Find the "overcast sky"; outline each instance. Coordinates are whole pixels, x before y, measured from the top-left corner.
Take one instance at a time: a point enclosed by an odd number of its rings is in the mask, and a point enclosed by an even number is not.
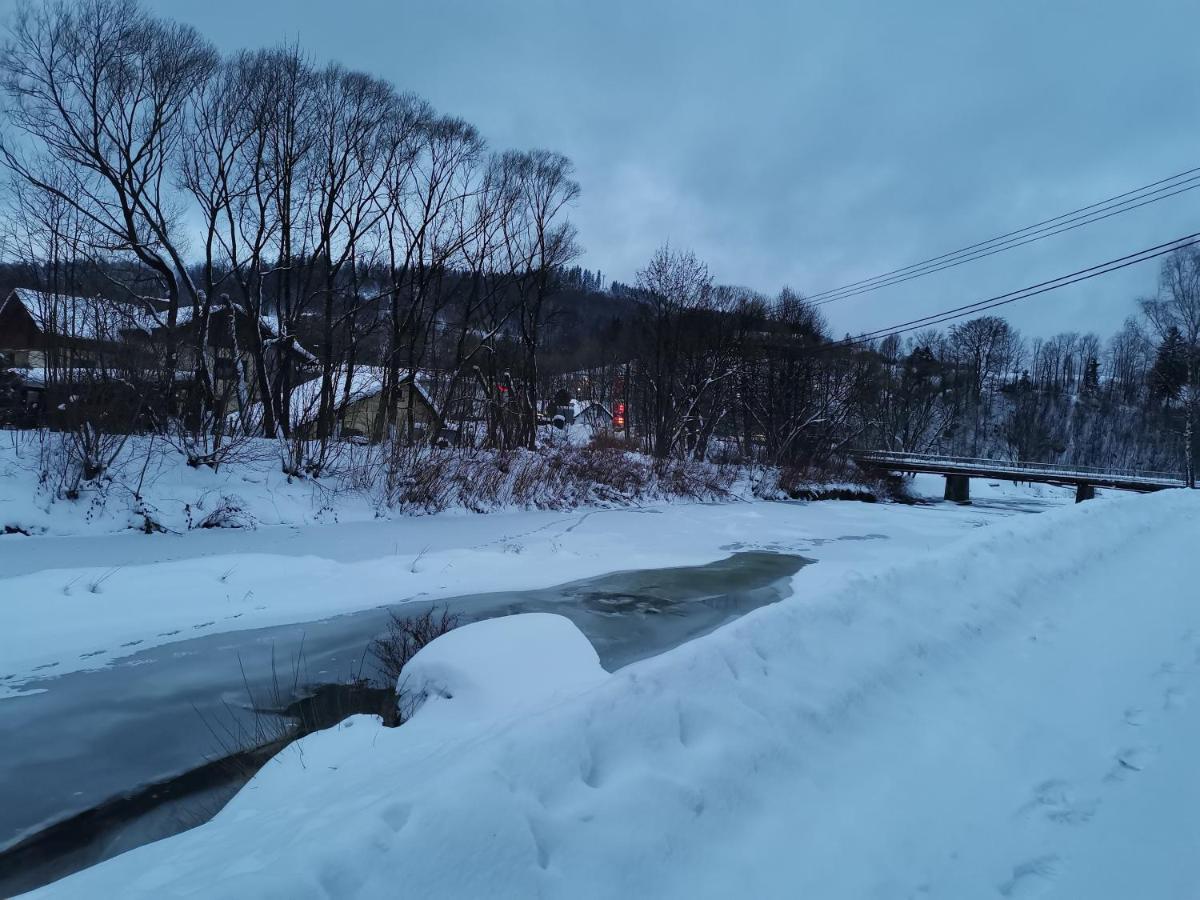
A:
[[[1200,164],[1200,4],[1193,0],[1059,2],[1055,0],[863,2],[710,2],[495,0],[155,0],[150,7],[194,25],[224,50],[296,40],[319,61],[334,60],[380,75],[477,125],[496,148],[550,147],[573,158],[583,193],[573,214],[586,252],[581,264],[628,281],[659,243],[695,249],[719,280],[774,293],[783,283],[813,293],[969,244]],[[878,327],[1023,286],[1200,229],[1200,190],[1115,219],[947,272],[825,307],[836,332]],[[1109,333],[1155,285],[1155,263],[1006,308],[1011,319],[1030,334],[1075,329]]]

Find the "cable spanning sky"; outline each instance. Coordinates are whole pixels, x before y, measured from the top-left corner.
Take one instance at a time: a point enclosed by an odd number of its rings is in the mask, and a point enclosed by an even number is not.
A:
[[[1200,165],[1200,5],[1193,0],[971,3],[925,0],[909,2],[657,2],[653,0],[337,0],[153,0],[151,8],[196,26],[223,50],[295,40],[319,61],[334,59],[381,76],[476,124],[495,147],[548,147],[573,157],[584,193],[573,213],[586,252],[580,263],[626,282],[663,241],[696,250],[719,280],[773,293],[784,284],[816,294],[962,247]],[[1032,284],[1200,229],[1200,190],[1022,247],[822,307],[836,333],[869,330]],[[1004,308],[1006,316],[1032,335],[1070,329],[1110,332],[1156,284],[1153,262]]]

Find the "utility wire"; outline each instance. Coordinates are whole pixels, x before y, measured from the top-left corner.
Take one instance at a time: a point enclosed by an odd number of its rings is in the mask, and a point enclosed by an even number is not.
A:
[[[1111,203],[1142,194],[1147,191],[1200,173],[1200,166],[1185,171],[1097,202],[1001,235],[981,242],[866,279],[821,292],[810,296],[810,301],[895,275],[907,272],[912,269],[936,262],[998,242],[1011,237],[1018,236],[1045,225],[1049,225]]]
[[[1200,166],[1144,186],[1005,234],[870,278],[808,296],[809,303],[818,306],[903,282],[1069,231],[1200,187]]]
[[[1058,228],[1047,234],[1029,237],[1022,240],[977,253],[931,269],[914,273],[866,288],[820,301],[813,305],[820,306],[881,288],[887,287],[950,268],[1011,249],[1085,226],[1166,198],[1200,187],[1200,175],[1196,184],[1181,188],[1171,193],[1143,201],[1130,206],[1090,218],[1084,221]]]
[[[1180,249],[1200,244],[1200,231],[1146,249],[1027,287],[935,313],[885,328],[878,329],[849,338],[823,345],[822,349],[834,349],[872,342],[883,337],[900,334],[964,317],[1052,291],[1160,257]]]

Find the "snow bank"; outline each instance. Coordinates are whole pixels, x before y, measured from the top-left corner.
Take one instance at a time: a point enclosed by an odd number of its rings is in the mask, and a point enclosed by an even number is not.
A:
[[[400,448],[337,442],[320,478],[293,477],[282,472],[278,447],[270,439],[240,439],[216,472],[206,466],[189,467],[185,456],[162,438],[130,437],[113,463],[100,478],[80,483],[73,497],[76,466],[61,433],[11,430],[0,444],[0,537],[90,535],[127,531],[183,533],[213,528],[324,525],[447,511],[492,512],[504,510],[636,506],[651,502],[730,499],[751,497],[748,470],[689,460],[656,461],[645,455],[614,450],[588,450],[565,443],[505,452],[420,446]]]
[[[542,699],[503,719],[463,715],[440,721],[436,705],[408,726],[386,731],[364,717],[310,738],[269,766],[211,822],[185,834],[136,850],[46,888],[39,896],[380,897],[530,897],[1021,897],[1067,884],[1120,841],[1184,848],[1198,790],[1188,753],[1161,754],[1178,789],[1150,813],[1107,819],[1105,805],[1127,810],[1141,772],[1155,764],[1158,741],[1200,738],[1200,724],[1175,712],[1190,688],[1199,687],[1200,611],[1193,598],[1200,567],[1192,546],[1200,519],[1197,497],[1179,491],[1079,505],[997,524],[922,562],[864,576],[821,597],[804,590],[691,643],[598,680],[578,669],[584,690],[558,697],[521,673],[509,684]],[[431,652],[429,683],[460,684],[480,702],[491,693],[473,679],[504,665],[452,658],[464,652],[510,660],[560,626],[495,631],[492,645],[479,630]],[[1140,896],[1182,896],[1170,886],[1200,883],[1200,856],[1179,851],[1166,873],[1140,860]],[[1127,896],[1098,886],[1091,898]]]
[[[940,504],[927,508],[849,503],[795,504],[751,502],[730,504],[668,504],[632,509],[495,513],[489,516],[447,515],[249,530],[214,529],[148,537],[137,533],[51,537],[0,536],[0,699],[25,680],[108,665],[137,650],[211,633],[306,622],[417,598],[427,600],[494,591],[535,589],[616,571],[707,564],[738,550],[768,550],[820,558],[820,565],[807,568],[808,590],[834,584],[846,574],[934,549],[1012,511]]]
[[[283,474],[274,442],[263,439],[250,439],[216,472],[207,466],[189,467],[183,454],[165,445],[162,439],[130,438],[118,464],[102,479],[82,485],[78,500],[59,497],[52,482],[66,467],[52,434],[43,445],[38,432],[12,431],[0,443],[0,540],[19,540],[25,536],[96,535],[151,528],[180,533],[217,527],[246,529],[260,526],[330,524],[372,520],[380,515],[378,504],[365,492],[346,489],[335,480],[295,479]],[[366,449],[347,446],[347,465]],[[48,468],[51,484],[42,483],[43,465]]]
[[[408,662],[398,680],[397,689],[406,707],[406,716],[423,727],[468,727],[488,720],[514,720],[527,709],[546,706],[555,700],[596,685],[607,676],[591,643],[568,618],[552,614],[530,613],[472,623],[446,633],[423,648]]]

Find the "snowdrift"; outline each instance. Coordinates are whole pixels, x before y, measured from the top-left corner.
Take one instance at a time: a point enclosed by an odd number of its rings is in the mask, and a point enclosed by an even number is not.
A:
[[[594,647],[567,617],[542,613],[529,613],[472,623],[449,632],[423,648],[408,662],[398,680],[397,692],[407,707],[406,718],[420,722],[419,728],[470,728],[485,722],[507,722],[565,696],[600,683],[606,676]]]
[[[408,678],[430,698],[407,726],[387,731],[366,717],[306,739],[267,768],[209,824],[109,861],[42,890],[45,897],[532,897],[984,897],[1050,894],[1066,897],[1191,896],[1200,875],[1193,810],[1200,793],[1190,760],[1200,725],[1177,711],[1197,678],[1200,638],[1195,541],[1200,514],[1196,496],[1181,491],[1089,503],[995,524],[938,555],[852,582],[822,597],[797,595],[659,657],[604,675],[572,629],[553,617],[525,617],[449,634],[417,656]]]

